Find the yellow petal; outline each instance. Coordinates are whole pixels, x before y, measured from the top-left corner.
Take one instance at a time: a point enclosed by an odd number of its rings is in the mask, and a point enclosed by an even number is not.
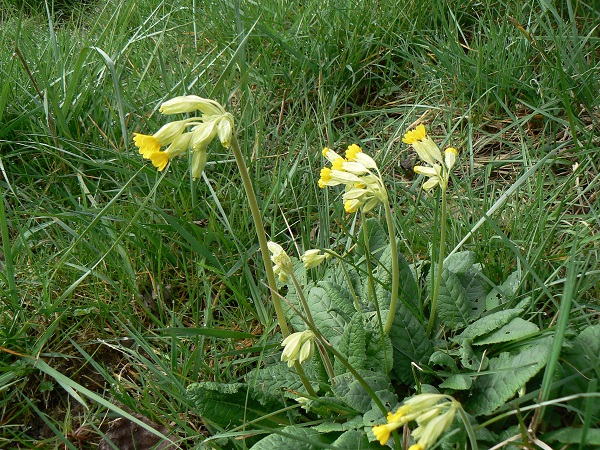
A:
[[[139,148],[139,152],[144,158],[149,159],[152,154],[160,150],[160,145],[158,141],[155,137],[151,135],[147,135],[136,133],[135,132],[133,136],[134,144]]]

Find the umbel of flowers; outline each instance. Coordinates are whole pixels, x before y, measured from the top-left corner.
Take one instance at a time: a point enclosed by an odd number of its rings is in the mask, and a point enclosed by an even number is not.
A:
[[[187,95],[174,98],[162,104],[159,111],[164,114],[176,114],[196,112],[201,112],[200,117],[193,117],[168,123],[152,135],[134,133],[134,143],[139,149],[139,153],[145,158],[151,160],[152,164],[160,171],[164,170],[169,160],[188,151],[191,151],[191,169],[193,178],[199,178],[207,162],[207,147],[216,136],[225,148],[229,148],[231,142],[234,125],[233,116],[224,109],[218,102],[193,95]],[[163,151],[162,147],[167,147]]]
[[[345,185],[345,192],[343,196],[344,207],[347,212],[355,212],[360,208],[366,213],[379,204],[387,201],[388,197],[376,163],[370,156],[366,155],[358,145],[352,144],[346,149],[346,159],[327,147],[323,149],[322,154],[332,164],[331,168],[325,167],[321,171],[318,183],[319,187]]]
[[[418,427],[412,431],[412,435],[416,442],[408,450],[426,450],[434,444],[442,433],[448,428],[453,421],[456,413],[461,408],[461,404],[448,395],[440,394],[419,394],[410,398],[394,413],[388,413],[386,424],[376,426],[371,429],[381,445],[385,445],[389,439],[392,431],[397,429],[412,421],[416,421]]]

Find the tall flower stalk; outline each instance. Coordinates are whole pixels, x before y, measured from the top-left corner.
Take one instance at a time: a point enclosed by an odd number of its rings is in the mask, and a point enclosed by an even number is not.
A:
[[[270,292],[280,328],[285,338],[290,334],[277,291],[277,287],[269,252],[266,235],[258,203],[248,171],[234,131],[234,118],[218,102],[193,95],[174,97],[160,106],[160,112],[167,115],[200,112],[200,116],[167,123],[151,136],[134,132],[134,143],[139,149],[139,153],[162,172],[171,159],[188,151],[191,153],[191,169],[193,178],[199,178],[206,165],[207,159],[207,147],[217,137],[224,147],[232,149],[248,201],[255,226]],[[161,147],[167,147],[164,151]]]
[[[343,195],[344,209],[349,213],[355,212],[360,209],[364,214],[380,204],[384,205],[386,220],[390,241],[390,247],[392,262],[391,271],[392,275],[391,294],[389,310],[384,329],[385,335],[389,334],[394,320],[398,300],[399,280],[399,271],[395,227],[387,193],[381,174],[375,161],[369,156],[356,144],[352,144],[346,149],[345,158],[327,147],[323,149],[322,154],[331,164],[331,168],[327,167],[322,169],[318,187],[345,185],[345,191]]]
[[[417,173],[425,176],[429,179],[421,186],[426,190],[430,190],[439,185],[441,189],[441,204],[439,246],[438,262],[435,266],[435,276],[430,309],[430,315],[427,329],[428,335],[432,332],[435,322],[436,312],[440,289],[445,251],[445,245],[447,230],[447,189],[450,175],[455,164],[457,155],[457,149],[450,147],[444,150],[444,156],[437,145],[427,134],[424,125],[419,125],[413,130],[407,132],[402,141],[412,146],[420,157],[429,166],[415,166],[413,170]]]

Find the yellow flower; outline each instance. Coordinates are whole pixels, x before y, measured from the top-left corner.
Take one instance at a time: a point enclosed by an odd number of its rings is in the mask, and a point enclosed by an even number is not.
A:
[[[458,153],[456,149],[452,147],[450,147],[445,150],[444,162],[448,171],[452,170],[453,166],[455,165],[456,159]]]
[[[169,158],[167,152],[163,151],[156,151],[148,156],[147,159],[150,159],[153,165],[158,168],[159,171],[163,171],[166,166],[169,160]]]
[[[310,358],[314,352],[314,333],[310,330],[306,330],[302,332],[293,333],[286,337],[281,344],[284,348],[281,358],[282,361],[287,362],[288,367],[292,367],[296,362],[302,363]]]
[[[360,178],[357,176],[348,172],[340,170],[334,170],[327,168],[322,168],[320,175],[321,175],[318,183],[319,187],[323,188],[326,186],[334,186],[342,184],[349,184],[357,182],[360,182]]]
[[[217,102],[213,100],[204,98],[194,95],[190,95],[186,96],[182,96],[176,97],[165,102],[161,106],[159,111],[163,114],[172,114],[193,112],[198,110],[209,116],[218,116],[226,113],[223,107]]]
[[[133,136],[134,144],[139,148],[139,152],[144,158],[149,159],[152,154],[156,152],[160,151],[161,145],[155,137],[151,135],[146,135],[138,133],[134,133]]]
[[[412,433],[414,439],[419,441],[409,448],[413,450],[424,450],[432,446],[444,430],[452,423],[456,411],[460,404],[449,396],[441,394],[418,394],[408,399],[404,403],[395,413],[389,412],[387,416],[387,424],[375,426],[372,430],[375,436],[379,441],[381,445],[384,445],[390,437],[391,432],[401,427],[412,420],[416,420],[419,426]],[[441,402],[445,399],[450,401]]]
[[[412,146],[422,160],[432,165],[436,162],[443,163],[442,156],[439,148],[431,138],[426,133],[424,125],[419,125],[413,130],[406,133],[402,141]]]
[[[271,241],[267,243],[268,248],[272,255],[271,260],[275,265],[273,268],[274,274],[279,276],[279,280],[283,282],[287,281],[288,277],[293,271],[293,265],[290,258],[280,245]]]
[[[377,165],[373,159],[369,156],[365,154],[361,148],[357,144],[353,144],[348,147],[346,153],[346,157],[348,161],[350,161],[359,163],[368,169],[377,169]]]
[[[326,259],[329,257],[329,254],[321,254],[321,250],[317,249],[312,249],[306,251],[300,258],[305,268],[308,269],[315,267],[322,263]]]

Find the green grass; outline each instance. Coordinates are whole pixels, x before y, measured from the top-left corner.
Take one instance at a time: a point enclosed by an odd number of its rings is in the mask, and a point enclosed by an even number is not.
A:
[[[184,157],[173,162],[163,176],[140,158],[131,142],[133,131],[152,133],[166,121],[158,112],[159,103],[175,95],[192,94],[219,99],[235,116],[238,133],[264,214],[268,233],[289,250],[325,247],[344,236],[336,224],[350,225],[335,194],[316,188],[322,147],[360,143],[384,169],[402,236],[401,251],[411,260],[428,256],[436,198],[421,193],[419,181],[403,164],[412,154],[400,139],[408,126],[423,115],[432,133],[460,150],[460,165],[453,180],[449,241],[452,250],[470,230],[473,235],[459,247],[475,251],[489,280],[499,283],[518,267],[522,272],[518,295],[533,297],[530,315],[542,330],[560,327],[562,336],[598,322],[599,264],[598,148],[600,143],[598,23],[600,12],[592,1],[405,2],[371,1],[239,2],[113,0],[60,9],[60,15],[48,15],[45,8],[21,8],[20,2],[1,0],[0,5],[0,77],[0,173],[2,253],[0,283],[0,448],[93,448],[121,408],[170,427],[186,449],[198,447],[206,431],[184,391],[194,380],[234,381],[261,361],[264,350],[276,342],[261,333],[275,328],[251,216],[231,154],[213,146],[205,178],[191,182]],[[520,177],[551,151],[552,155],[527,178]],[[63,389],[70,384],[86,403],[86,408]],[[568,325],[556,313],[566,313],[563,298],[572,305]],[[473,227],[496,204],[482,226]],[[553,356],[555,364],[562,344],[558,341]],[[88,397],[78,385],[104,400]],[[545,373],[544,383],[551,383],[554,373]]]

